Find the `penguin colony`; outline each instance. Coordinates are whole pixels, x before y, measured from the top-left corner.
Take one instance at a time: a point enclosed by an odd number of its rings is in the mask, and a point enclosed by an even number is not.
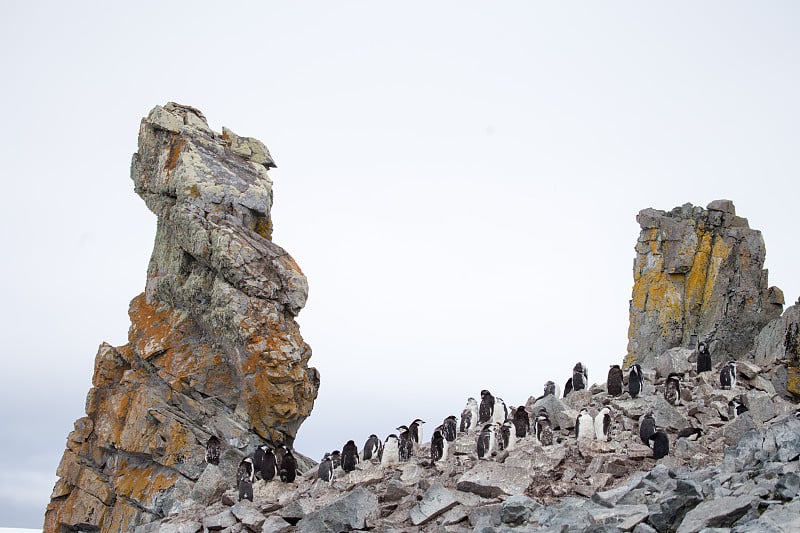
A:
[[[433,430],[430,442],[430,466],[447,461],[453,452],[453,445],[458,433],[475,435],[475,453],[479,459],[488,460],[503,450],[513,450],[519,439],[535,439],[543,446],[551,446],[557,441],[548,411],[543,407],[531,414],[524,405],[509,409],[503,400],[487,390],[481,390],[479,403],[474,397],[469,397],[459,419],[454,415],[448,416]],[[333,483],[338,468],[345,473],[353,471],[361,461],[375,463],[388,467],[406,462],[420,453],[425,422],[418,418],[407,425],[400,425],[382,441],[375,433],[369,436],[360,452],[354,440],[347,441],[342,448],[325,454],[317,468],[316,477],[323,482]],[[258,478],[267,481],[277,479],[285,483],[292,483],[300,473],[291,449],[282,445],[274,447],[260,445],[251,456],[243,458],[237,470],[236,479],[240,500],[253,498],[253,484]],[[611,441],[615,414],[605,405],[594,417],[586,406],[581,409],[576,420],[574,434],[577,443],[594,440]],[[652,449],[652,457],[657,460],[669,455],[670,443],[668,434],[657,426],[654,414],[651,410],[640,419],[639,434],[641,441]],[[588,368],[578,361],[564,387],[564,397],[573,392],[588,388]],[[679,373],[670,373],[665,382],[663,392],[665,400],[672,405],[681,405],[681,383],[685,376]],[[640,364],[633,364],[627,370],[627,391],[633,400],[643,393],[645,380]],[[606,384],[609,396],[621,396],[625,387],[624,373],[619,365],[611,365]],[[737,369],[735,360],[722,365],[719,375],[719,387],[725,391],[736,388]],[[706,342],[698,344],[696,372],[712,371],[711,357]],[[218,437],[210,436],[206,448],[206,462],[218,465],[222,443]],[[675,439],[699,440],[703,435],[702,428],[688,427],[678,432]],[[738,397],[729,401],[729,420],[747,411],[747,407]],[[546,381],[542,395],[537,400],[549,395],[559,396],[560,390],[553,381]],[[563,433],[559,433],[558,442],[562,442]]]

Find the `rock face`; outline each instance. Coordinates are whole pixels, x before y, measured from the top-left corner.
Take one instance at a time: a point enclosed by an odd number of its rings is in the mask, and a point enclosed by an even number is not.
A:
[[[294,318],[306,302],[307,281],[290,255],[271,241],[272,184],[266,169],[275,166],[265,146],[258,140],[238,136],[225,128],[221,135],[210,130],[202,112],[172,103],[154,108],[140,125],[138,152],[132,157],[131,174],[137,192],[158,218],[156,236],[144,293],[133,299],[130,308],[129,344],[119,347],[102,344],[96,356],[92,388],[87,395],[86,416],[76,422],[57,472],[58,478],[46,513],[44,531],[87,530],[126,531],[169,514],[184,506],[204,468],[205,443],[212,434],[222,440],[221,479],[229,479],[242,457],[264,442],[292,444],[301,422],[310,414],[320,381],[316,370],[307,366],[312,350],[303,340]]]
[[[630,305],[629,340],[625,366],[642,361],[649,356],[657,356],[669,349],[680,346],[693,348],[697,341],[708,341],[714,364],[729,358],[738,359],[751,350],[756,336],[767,323],[780,316],[784,302],[783,293],[777,287],[768,287],[768,274],[764,269],[765,245],[760,232],[749,228],[747,220],[736,215],[734,204],[726,199],[710,202],[706,209],[687,204],[667,212],[654,209],[641,210],[636,219],[642,228],[636,248],[637,255],[634,264],[634,285]]]

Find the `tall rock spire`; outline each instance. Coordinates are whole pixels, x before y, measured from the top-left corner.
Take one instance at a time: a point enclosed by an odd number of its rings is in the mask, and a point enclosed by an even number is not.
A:
[[[311,412],[320,382],[317,371],[307,365],[312,351],[302,338],[294,318],[305,304],[308,289],[305,276],[289,254],[271,241],[272,183],[266,171],[275,165],[266,147],[259,140],[238,136],[226,128],[221,134],[211,131],[201,111],[171,102],[153,109],[140,125],[138,152],[132,157],[131,174],[136,191],[159,220],[144,293],[133,299],[130,309],[129,343],[118,348],[103,343],[97,353],[92,387],[87,395],[86,416],[76,422],[57,472],[58,478],[46,514],[44,531],[55,532],[77,526],[111,532],[125,531],[170,513],[186,500],[203,468],[206,441],[213,435],[222,441],[222,462],[238,463],[240,457],[265,441],[291,445],[301,423]]]
[[[739,358],[752,349],[755,337],[768,322],[781,314],[784,302],[780,289],[768,286],[768,272],[764,269],[765,245],[760,231],[751,229],[746,219],[736,216],[734,204],[728,200],[715,200],[704,209],[687,203],[668,212],[652,209],[642,210],[637,217],[641,231],[636,247],[637,254],[634,263],[634,283],[630,305],[629,339],[626,366],[650,356],[657,356],[669,348],[685,346],[704,340],[711,343],[712,354],[717,364],[720,358]]]

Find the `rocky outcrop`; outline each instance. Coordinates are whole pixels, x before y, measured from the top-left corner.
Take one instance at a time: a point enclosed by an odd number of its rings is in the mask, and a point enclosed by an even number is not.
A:
[[[292,444],[301,422],[310,414],[319,384],[318,372],[307,365],[312,351],[303,340],[294,318],[306,302],[307,284],[304,275],[289,254],[271,241],[272,183],[266,171],[275,166],[265,146],[258,140],[238,136],[226,128],[221,135],[210,129],[201,111],[171,103],[154,108],[140,124],[138,152],[132,157],[131,174],[136,191],[159,219],[144,292],[131,301],[129,343],[118,348],[103,343],[96,356],[93,380],[86,402],[86,416],[76,422],[57,472],[58,478],[45,516],[45,532],[73,530],[131,531],[134,527],[174,513],[195,495],[198,499],[215,497],[213,492],[200,497],[194,486],[204,470],[205,442],[214,434],[223,442],[219,479],[230,479],[241,458],[263,442]]]
[[[755,337],[764,326],[781,314],[784,302],[780,289],[768,286],[768,273],[764,270],[765,246],[760,232],[749,228],[747,220],[736,215],[734,204],[726,199],[710,202],[706,209],[687,204],[667,212],[654,209],[641,210],[636,219],[642,228],[636,248],[637,255],[634,264],[634,285],[630,305],[629,340],[625,366],[642,361],[649,356],[657,356],[674,347],[694,347],[699,340],[708,342],[714,363],[730,358],[740,359],[752,349]]]
[[[790,395],[796,398],[800,398],[800,301],[794,305],[789,307],[780,317],[771,321],[756,337],[751,357],[754,363],[763,367],[771,367],[775,369],[770,374],[772,382],[778,392],[785,396]]]
[[[200,532],[211,528],[230,533],[246,531],[324,533],[332,531],[430,532],[445,533],[491,532],[632,531],[641,533],[676,531],[693,532],[712,527],[736,527],[735,531],[796,531],[800,501],[800,424],[794,405],[773,392],[762,391],[761,368],[749,362],[734,390],[719,390],[715,373],[685,372],[680,403],[671,406],[663,397],[665,379],[653,368],[645,368],[645,386],[639,397],[609,395],[605,384],[570,393],[566,398],[547,397],[528,400],[529,412],[545,407],[553,419],[560,418],[553,445],[544,446],[530,435],[517,441],[513,449],[501,450],[488,459],[477,459],[475,433],[459,433],[446,461],[431,464],[429,446],[424,443],[410,460],[387,468],[369,460],[359,463],[354,471],[346,473],[337,467],[332,484],[318,479],[314,468],[293,483],[256,480],[253,502],[240,502],[230,480],[218,481],[215,475],[203,476],[203,494],[220,494],[210,504],[195,502],[173,516],[137,528],[135,533]],[[573,415],[578,407],[587,407],[593,416],[606,406],[612,413],[611,440],[576,441]],[[639,422],[644,414],[653,411],[657,427],[669,436],[669,455],[656,461],[652,450],[640,441]],[[679,431],[690,426],[702,428],[704,433],[695,441],[677,437]],[[729,410],[729,400],[738,399],[750,409],[737,417]]]

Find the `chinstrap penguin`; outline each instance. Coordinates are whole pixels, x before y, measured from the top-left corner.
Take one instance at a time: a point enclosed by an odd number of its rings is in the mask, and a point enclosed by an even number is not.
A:
[[[212,435],[208,440],[206,444],[206,455],[205,459],[207,463],[217,465],[219,464],[220,452],[220,441],[218,437]]]
[[[478,427],[479,414],[478,403],[474,398],[470,397],[467,401],[466,405],[461,414],[460,432],[472,432]]]
[[[641,441],[649,447],[650,443],[649,439],[656,431],[656,425],[653,412],[651,411],[645,414],[640,423],[639,433]]]
[[[712,370],[712,364],[711,355],[708,349],[706,342],[702,341],[698,345],[698,352],[696,364],[696,370],[698,374],[704,372]]]
[[[638,364],[632,364],[629,370],[628,387],[629,394],[633,398],[637,397],[640,393],[642,389],[643,379],[641,366]]]
[[[594,421],[587,408],[583,407],[581,410],[576,420],[575,428],[576,434],[576,440],[580,441],[583,440],[591,440],[595,438]]]
[[[606,442],[611,440],[611,420],[610,409],[607,407],[603,407],[595,417],[594,424],[595,436],[597,440],[606,441]]]
[[[610,367],[607,379],[607,391],[610,396],[620,396],[623,391],[623,374],[619,365],[615,364]]]
[[[342,449],[341,456],[341,463],[342,469],[346,472],[350,472],[356,469],[356,466],[359,462],[358,450],[356,445],[353,440],[349,440]]]

